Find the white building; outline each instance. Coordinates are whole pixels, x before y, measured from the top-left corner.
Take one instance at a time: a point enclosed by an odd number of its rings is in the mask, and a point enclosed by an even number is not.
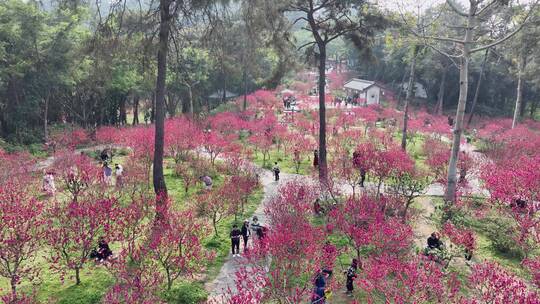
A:
[[[235,98],[239,96],[238,94],[229,91],[225,91],[225,95],[223,91],[224,90],[219,90],[208,96],[209,99],[223,99],[227,100]]]
[[[414,90],[414,94],[415,98],[426,99],[427,99],[427,92],[425,88],[421,83],[417,82],[415,82]],[[403,94],[406,94],[408,87],[408,82],[404,82],[400,87],[401,87]]]
[[[354,97],[357,93],[360,100],[361,100],[360,104],[364,104],[368,105],[380,103],[380,97],[384,88],[378,84],[374,81],[370,81],[361,79],[354,78],[343,84],[346,92],[348,96]]]

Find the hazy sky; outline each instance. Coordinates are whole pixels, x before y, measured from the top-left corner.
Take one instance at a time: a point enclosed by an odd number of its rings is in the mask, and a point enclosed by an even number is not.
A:
[[[373,0],[377,3],[382,7],[387,8],[392,10],[409,11],[418,11],[419,7],[421,11],[428,8],[445,2],[445,0]],[[454,0],[455,2],[460,4],[467,8],[470,0]],[[518,0],[516,1],[511,1],[514,3],[520,3],[522,4],[531,3],[532,0]],[[488,3],[490,1],[486,0],[484,2]]]
[[[387,8],[392,10],[407,11],[417,11],[419,7],[420,10],[424,10],[435,5],[446,2],[443,0],[374,0],[382,7]],[[465,3],[466,0],[459,0],[457,1]]]

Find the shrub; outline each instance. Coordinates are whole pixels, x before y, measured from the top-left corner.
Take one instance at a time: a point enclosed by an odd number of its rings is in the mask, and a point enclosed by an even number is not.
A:
[[[493,248],[498,252],[505,255],[521,259],[524,255],[523,251],[517,246],[515,240],[514,231],[512,228],[512,223],[507,219],[496,217],[490,217],[483,220],[484,224],[483,230],[484,230],[486,236],[490,241]]]
[[[208,249],[216,249],[221,247],[222,245],[222,239],[221,239],[217,237],[214,237],[206,241],[205,246]]]

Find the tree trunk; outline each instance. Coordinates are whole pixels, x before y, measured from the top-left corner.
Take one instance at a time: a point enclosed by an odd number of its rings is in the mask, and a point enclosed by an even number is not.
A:
[[[474,113],[478,99],[479,94],[483,76],[485,67],[489,54],[489,47],[485,52],[478,79],[475,93],[470,111],[470,112],[467,123],[467,128],[468,128],[472,121]]]
[[[402,80],[399,85],[398,87],[399,87],[398,97],[397,104],[396,106],[400,106],[403,96],[403,85],[405,81],[407,75],[407,71],[405,70],[403,74]]]
[[[171,290],[173,281],[172,278],[170,271],[170,270],[168,267],[164,270],[166,270],[167,282],[167,290],[169,291]]]
[[[442,115],[443,113],[444,103],[444,99],[446,84],[447,75],[449,67],[450,66],[446,66],[443,71],[438,93],[438,99],[437,103],[436,110],[437,115]]]
[[[452,203],[456,201],[457,173],[457,166],[459,158],[460,145],[462,133],[463,124],[468,92],[468,70],[470,58],[470,46],[472,42],[472,33],[474,25],[474,14],[477,6],[471,5],[469,11],[469,15],[467,21],[467,26],[465,30],[465,34],[461,60],[460,65],[460,87],[458,105],[454,124],[453,135],[453,140],[448,170],[447,183],[447,187],[445,195],[445,200]]]
[[[167,111],[169,115],[169,117],[175,117],[176,115],[177,105],[178,105],[174,95],[175,94],[168,93],[166,94],[167,98],[165,100],[169,102],[166,102]]]
[[[119,108],[119,124],[122,125],[126,125],[127,123],[127,111],[126,106],[127,96],[123,96],[120,101]]]
[[[319,89],[319,118],[320,122],[319,129],[319,179],[325,186],[327,182],[327,161],[326,138],[326,117],[325,94],[325,90],[326,78],[325,74],[326,68],[326,46],[323,42],[318,44],[319,50],[319,81],[318,85]]]
[[[99,115],[98,126],[100,126],[104,125],[105,117],[105,106],[102,101],[100,97],[98,100],[99,108]]]
[[[77,266],[77,268],[75,268],[75,273],[76,285],[80,285],[81,282],[80,277],[80,270]]]
[[[218,215],[214,214],[212,220],[212,222],[216,238],[218,236],[217,221],[217,216]]]
[[[49,106],[50,92],[45,99],[44,102],[44,117],[43,121],[44,133],[44,141],[47,142],[48,142],[49,138],[48,127],[48,116]]]
[[[247,107],[247,95],[248,91],[247,74],[247,68],[248,67],[244,66],[243,76],[244,88],[243,106],[243,111],[246,111]]]
[[[190,118],[191,117],[193,117],[194,113],[194,108],[193,97],[192,86],[188,84],[186,84],[186,85],[188,89],[189,107]]]
[[[224,87],[223,91],[221,104],[224,104],[226,102],[227,98],[227,94],[226,87]]]
[[[167,189],[164,178],[163,169],[164,143],[164,130],[165,108],[165,94],[166,84],[167,58],[169,34],[170,29],[169,24],[171,18],[170,11],[171,0],[160,0],[160,17],[159,40],[159,46],[157,60],[158,70],[157,75],[155,101],[155,143],[154,150],[153,173],[153,184],[155,193],[160,199],[156,200],[163,205],[167,195]],[[162,215],[157,214],[158,218]]]
[[[88,127],[88,117],[86,109],[86,103],[87,105],[86,98],[81,98],[81,94],[77,94],[77,98],[80,103],[81,103],[82,111],[82,122],[83,128],[87,129]]]
[[[132,124],[135,125],[139,124],[139,117],[138,119],[139,113],[139,96],[137,95],[135,95],[133,101],[133,115],[134,115],[133,119]]]
[[[221,102],[222,104],[226,102],[226,100],[227,94],[226,96],[227,89],[227,85],[225,79],[225,73],[222,67],[223,84],[222,85],[222,95]]]
[[[528,99],[528,97],[525,91],[523,92],[524,96],[522,97],[522,101],[520,109],[520,119],[522,119],[525,115],[526,110],[528,101],[529,101],[530,97]]]
[[[155,122],[156,100],[156,96],[155,91],[152,95],[152,101],[150,113],[150,123],[154,123]]]
[[[405,104],[404,109],[403,125],[402,136],[401,147],[404,151],[406,150],[407,140],[408,115],[410,102],[413,97],[415,85],[416,60],[418,50],[418,45],[413,45],[413,57],[411,61],[409,81],[407,89]]]
[[[531,104],[530,108],[529,115],[531,119],[535,119],[534,118],[538,105],[539,102],[537,98],[536,100],[534,100]]]
[[[521,111],[521,107],[523,96],[523,72],[525,68],[526,64],[526,57],[524,53],[524,49],[520,53],[518,61],[518,80],[516,93],[516,100],[514,113],[513,117],[512,128],[515,128],[518,124],[520,120],[521,116],[520,117]]]
[[[14,273],[11,277],[10,282],[12,295],[15,300],[17,295],[17,294],[16,290],[18,281],[18,275],[17,277]]]
[[[412,201],[407,201],[407,202],[404,209],[402,220],[402,221],[405,225],[407,221],[406,222],[408,211],[409,208],[412,203]]]

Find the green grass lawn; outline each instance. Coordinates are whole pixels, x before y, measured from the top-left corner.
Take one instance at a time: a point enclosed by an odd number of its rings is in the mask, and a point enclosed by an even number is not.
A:
[[[48,265],[42,256],[46,255],[47,251],[38,252],[38,257],[35,262],[42,265],[41,270],[40,281],[38,281],[36,287],[25,282],[18,287],[19,291],[25,293],[31,293],[34,288],[37,290],[37,298],[41,303],[49,302],[62,304],[81,303],[99,303],[102,297],[114,281],[106,269],[102,267],[96,267],[89,263],[85,269],[81,271],[81,284],[77,287],[71,277],[73,273],[69,272],[62,283],[60,275],[51,272]],[[0,289],[4,291],[10,290],[9,281],[4,278],[0,278]]]
[[[259,151],[254,152],[252,161],[256,164],[266,169],[271,169],[277,160],[281,172],[285,173],[296,174],[296,165],[293,160],[293,155],[284,153],[283,149],[278,150],[273,148],[267,156],[265,163],[263,160],[263,153]],[[298,174],[305,175],[309,175],[313,167],[312,164],[312,156],[308,157],[304,157],[301,163],[299,169]]]
[[[511,255],[504,254],[496,250],[492,245],[491,241],[482,233],[477,232],[476,237],[477,247],[475,255],[482,260],[493,261],[498,263],[503,266],[511,272],[521,277],[526,279],[530,279],[527,273],[521,266],[521,262],[519,258]]]

